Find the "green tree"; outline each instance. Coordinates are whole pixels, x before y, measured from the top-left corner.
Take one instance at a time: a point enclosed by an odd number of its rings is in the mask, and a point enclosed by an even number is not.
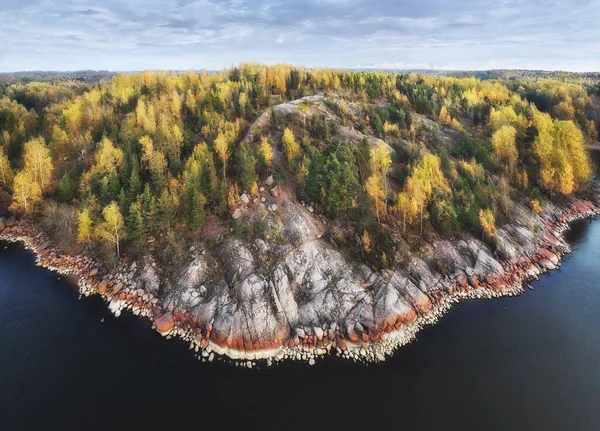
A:
[[[187,206],[186,205],[185,219],[189,230],[195,231],[203,226],[206,218],[205,209],[204,210],[206,200],[202,194],[194,186],[190,184],[187,188],[186,194]]]
[[[323,177],[325,170],[325,164],[323,156],[320,152],[316,152],[311,158],[305,183],[305,190],[306,194],[313,202],[320,203],[323,193],[322,191]]]
[[[131,171],[128,184],[128,192],[127,194],[130,201],[132,201],[142,192],[142,188],[143,184],[140,176],[139,167],[139,163],[136,156],[132,156]]]
[[[127,236],[131,242],[133,244],[137,247],[141,246],[145,239],[144,219],[138,203],[132,202],[129,208],[128,215],[126,221],[126,226]]]
[[[255,185],[258,179],[256,172],[256,168],[257,160],[249,149],[247,145],[242,145],[237,158],[238,181],[244,190],[249,190],[254,183]]]
[[[75,195],[76,189],[76,183],[67,172],[61,179],[58,184],[56,190],[58,199],[64,202],[71,202]]]

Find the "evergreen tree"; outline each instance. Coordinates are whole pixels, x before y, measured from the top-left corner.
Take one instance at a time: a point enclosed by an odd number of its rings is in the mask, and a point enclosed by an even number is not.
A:
[[[145,239],[144,224],[144,220],[138,204],[134,202],[135,203],[131,203],[126,221],[126,226],[127,236],[131,242],[134,246],[138,247],[143,244]]]
[[[324,164],[324,158],[320,152],[316,152],[310,160],[307,178],[305,184],[305,190],[306,194],[314,203],[321,203],[322,192],[323,176],[325,167]]]
[[[148,184],[145,184],[144,192],[140,195],[140,199],[142,207],[142,212],[143,218],[145,222],[144,224],[146,233],[149,234],[153,233],[156,229],[158,224],[158,213],[156,199],[152,193]]]
[[[132,156],[131,171],[128,183],[128,197],[131,202],[142,192],[142,181],[140,177],[139,168],[139,163],[136,156]]]
[[[65,202],[69,202],[75,197],[76,186],[75,182],[67,172],[59,182],[57,186],[57,196],[60,201]]]
[[[203,226],[206,217],[204,208],[206,201],[204,197],[191,183],[187,188],[186,196],[187,200],[187,205],[185,215],[186,222],[189,230],[195,231]]]
[[[250,189],[252,185],[256,183],[258,179],[256,172],[256,167],[257,161],[255,157],[245,144],[243,145],[238,154],[237,161],[238,181],[241,187],[246,190]]]

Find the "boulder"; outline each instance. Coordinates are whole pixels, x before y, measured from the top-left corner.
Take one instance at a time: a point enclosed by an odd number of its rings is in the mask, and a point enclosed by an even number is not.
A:
[[[172,315],[169,311],[163,315],[156,316],[154,321],[157,331],[162,335],[166,335],[172,331],[175,325],[175,323]]]
[[[105,281],[101,281],[97,286],[97,291],[99,294],[103,294],[106,293],[107,287],[107,282]]]
[[[238,208],[233,212],[232,217],[235,221],[236,220],[240,218],[242,214],[241,210]]]
[[[120,292],[124,285],[122,283],[118,283],[114,288],[113,291],[113,295],[117,295]]]

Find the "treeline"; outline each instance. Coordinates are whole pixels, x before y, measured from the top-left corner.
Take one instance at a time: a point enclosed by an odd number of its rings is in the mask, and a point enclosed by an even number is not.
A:
[[[187,239],[200,235],[208,218],[222,219],[239,204],[241,193],[258,196],[259,182],[270,175],[293,186],[297,197],[334,221],[331,240],[349,247],[359,247],[366,259],[383,266],[400,262],[408,244],[435,232],[446,234],[466,230],[492,238],[496,223],[508,215],[516,192],[530,197],[535,211],[547,193],[573,194],[592,176],[585,143],[597,141],[598,111],[593,87],[588,81],[542,78],[482,80],[471,77],[430,76],[245,64],[219,73],[157,73],[121,74],[92,84],[67,78],[56,82],[19,82],[3,87],[0,102],[0,205],[18,214],[45,219],[47,226],[62,230],[82,246],[109,254],[136,253],[153,237],[161,240],[164,255],[181,253]],[[326,104],[332,115],[317,115],[304,120],[279,118],[271,106],[318,93],[329,95]],[[257,116],[271,111],[269,126],[244,139]],[[338,131],[351,128],[373,138],[353,142]],[[455,136],[450,144],[438,138],[441,132]],[[58,213],[66,222],[47,220]]]

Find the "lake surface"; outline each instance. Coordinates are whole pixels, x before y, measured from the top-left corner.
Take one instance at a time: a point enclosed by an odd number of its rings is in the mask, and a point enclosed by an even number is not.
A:
[[[600,223],[577,222],[567,236],[575,251],[565,259],[562,269],[544,277],[521,297],[488,301],[469,301],[452,310],[440,323],[421,332],[416,342],[397,351],[386,363],[366,365],[329,358],[312,367],[294,362],[259,370],[240,369],[224,363],[200,363],[182,342],[164,339],[151,329],[149,322],[126,313],[118,319],[112,316],[98,297],[79,300],[77,290],[56,275],[35,266],[33,256],[18,245],[0,244],[0,431],[13,430],[206,429],[321,429],[536,430],[600,430]]]

